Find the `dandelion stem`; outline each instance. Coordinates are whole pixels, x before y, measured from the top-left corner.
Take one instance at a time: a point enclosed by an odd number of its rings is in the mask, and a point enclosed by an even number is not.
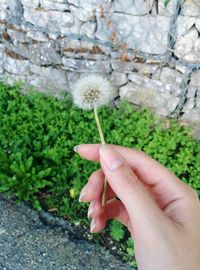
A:
[[[94,113],[95,119],[97,126],[101,142],[102,146],[104,144],[106,144],[103,133],[99,119],[98,114],[97,108],[94,105]],[[108,185],[106,177],[104,179],[104,187],[102,195],[102,206],[105,207],[106,203],[106,197],[107,189],[107,185]]]
[[[97,109],[98,108],[94,107],[94,114],[97,126],[101,141],[101,144],[105,144],[105,141],[101,126],[98,115]]]

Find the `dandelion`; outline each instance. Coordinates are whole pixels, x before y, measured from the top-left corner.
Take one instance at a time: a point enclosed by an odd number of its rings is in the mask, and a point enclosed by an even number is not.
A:
[[[97,108],[102,107],[100,106],[106,105],[112,101],[116,95],[116,89],[112,83],[106,78],[101,75],[97,74],[93,74],[81,77],[72,90],[72,94],[74,103],[76,105],[80,108],[84,110],[93,110],[95,119],[102,144],[105,144],[105,141],[100,122],[99,120]],[[105,177],[104,184],[104,188],[102,196],[102,206],[105,206],[106,202],[107,181]]]

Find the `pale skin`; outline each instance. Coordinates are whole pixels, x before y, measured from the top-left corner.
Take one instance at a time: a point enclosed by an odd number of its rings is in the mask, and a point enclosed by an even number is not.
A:
[[[173,173],[156,161],[142,152],[133,149],[112,145],[99,145],[85,144],[76,147],[76,151],[81,156],[88,160],[100,162],[102,169],[94,172],[90,177],[88,182],[80,194],[80,201],[89,202],[88,216],[92,218],[91,223],[91,232],[94,233],[100,232],[105,228],[107,219],[116,219],[127,227],[134,241],[135,249],[135,254],[139,270],[200,270],[200,203],[196,192],[186,184],[180,181]],[[102,207],[101,198],[104,180],[105,175],[109,184],[107,192],[107,202],[106,207]],[[120,200],[116,200],[117,195]]]

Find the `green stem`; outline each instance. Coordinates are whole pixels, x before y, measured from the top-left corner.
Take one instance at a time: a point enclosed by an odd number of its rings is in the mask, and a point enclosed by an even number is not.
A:
[[[106,144],[103,133],[99,119],[98,114],[97,108],[95,106],[94,108],[94,113],[95,119],[97,126],[101,142],[102,145]],[[102,195],[102,206],[105,207],[106,203],[106,197],[107,189],[107,185],[108,185],[106,177],[104,179],[104,187]]]

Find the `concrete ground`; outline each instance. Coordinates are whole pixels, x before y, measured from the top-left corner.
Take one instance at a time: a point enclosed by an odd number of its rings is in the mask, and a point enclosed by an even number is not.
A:
[[[103,248],[85,241],[76,239],[75,233],[70,225],[62,219],[53,217],[51,214],[43,212],[39,213],[33,210],[28,204],[22,203],[18,206],[13,199],[9,199],[4,195],[0,194],[0,211],[1,215],[0,222],[0,270],[87,270],[131,270],[132,268],[128,265],[121,262]]]

